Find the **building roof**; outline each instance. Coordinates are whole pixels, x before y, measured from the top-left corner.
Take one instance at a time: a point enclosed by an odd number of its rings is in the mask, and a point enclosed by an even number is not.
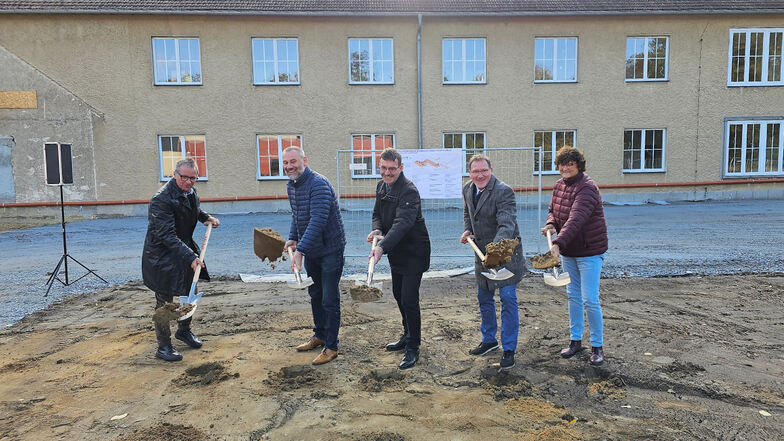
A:
[[[608,15],[655,14],[693,14],[784,13],[784,0],[535,0],[271,0],[34,0],[30,1],[0,0],[0,13],[66,13],[89,14],[224,14],[247,15],[470,15],[478,16],[485,15]]]

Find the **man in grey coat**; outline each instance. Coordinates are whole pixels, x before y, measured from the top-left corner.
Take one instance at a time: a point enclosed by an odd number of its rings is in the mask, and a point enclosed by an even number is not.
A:
[[[460,239],[462,243],[467,243],[468,236],[473,236],[477,246],[485,253],[487,244],[504,239],[520,239],[517,217],[515,195],[513,189],[499,180],[494,176],[490,161],[486,156],[479,154],[471,157],[469,161],[469,173],[471,181],[464,186],[462,191],[464,202],[464,232]],[[507,280],[491,281],[480,273],[484,270],[480,259],[475,257],[475,273],[480,314],[482,339],[479,345],[469,352],[473,355],[483,355],[498,348],[494,293],[497,288],[501,302],[501,341],[504,351],[500,364],[501,369],[510,369],[515,365],[514,354],[516,349],[519,326],[516,286],[526,271],[522,253],[522,242],[515,247],[511,261],[503,265],[515,275]]]

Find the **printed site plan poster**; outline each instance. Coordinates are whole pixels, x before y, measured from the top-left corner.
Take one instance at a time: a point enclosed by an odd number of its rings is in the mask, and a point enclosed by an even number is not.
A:
[[[456,149],[425,149],[421,150],[405,149],[400,149],[405,176],[415,184],[422,199],[462,198],[461,190],[462,186],[462,171],[463,151]]]

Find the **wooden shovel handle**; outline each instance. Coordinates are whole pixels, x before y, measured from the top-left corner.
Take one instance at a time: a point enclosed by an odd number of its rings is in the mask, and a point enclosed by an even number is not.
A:
[[[212,228],[211,222],[207,227],[204,239],[202,243],[201,250],[199,255],[199,259],[203,262],[211,232]],[[194,275],[192,283],[197,283],[201,270],[201,266],[197,266],[196,270],[194,271]]]
[[[549,229],[546,230],[546,235],[548,243],[548,252],[551,247],[552,249],[552,240],[551,233]]]
[[[466,238],[468,242],[474,250],[478,257],[483,261],[485,260],[485,256],[478,247],[473,240],[471,236],[467,236]]]
[[[302,283],[302,280],[299,269],[295,266],[293,266],[293,270],[295,275],[295,277],[298,283]],[[293,265],[293,254],[292,249],[293,248],[289,247],[287,248],[288,254]]]
[[[368,269],[368,273],[369,275],[373,273],[374,271],[375,260],[373,256],[370,256],[369,259]],[[374,236],[372,240],[371,252],[374,248],[375,248],[379,239],[379,236]]]

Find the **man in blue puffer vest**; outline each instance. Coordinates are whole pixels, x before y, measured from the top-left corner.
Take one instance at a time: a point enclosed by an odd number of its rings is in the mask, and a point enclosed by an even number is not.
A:
[[[315,282],[308,287],[314,324],[314,335],[306,342],[297,347],[297,351],[307,351],[323,346],[323,350],[312,363],[316,365],[326,364],[338,356],[338,334],[340,322],[340,295],[338,286],[344,263],[345,233],[337,199],[334,189],[325,177],[311,170],[307,165],[307,158],[300,147],[287,147],[283,153],[283,168],[289,178],[287,190],[292,212],[292,221],[288,240],[284,247],[284,253],[290,247],[295,250],[291,264],[292,269],[302,269],[304,259],[304,266],[308,276]]]

